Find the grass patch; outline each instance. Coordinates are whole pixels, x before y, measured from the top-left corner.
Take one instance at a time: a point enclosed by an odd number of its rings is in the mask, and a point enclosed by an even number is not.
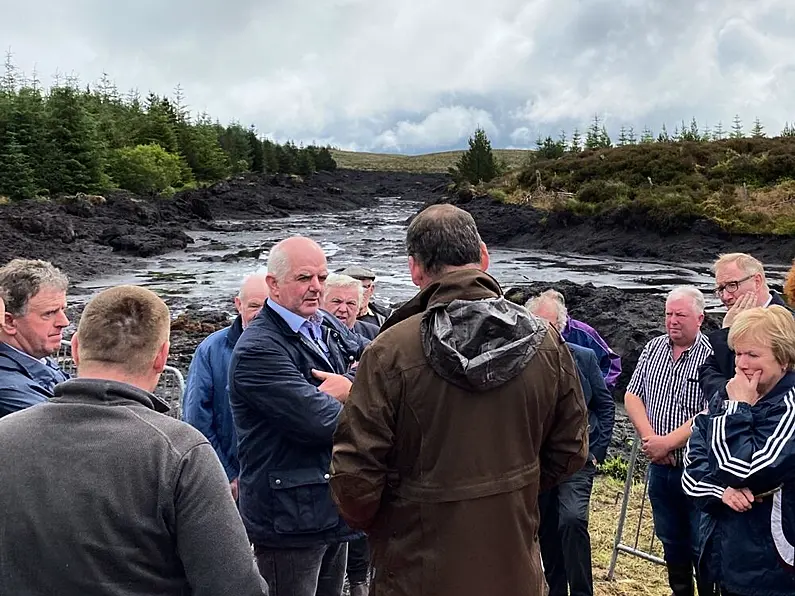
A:
[[[619,554],[613,582],[606,580],[620,512],[624,485],[615,479],[604,476],[600,476],[595,479],[591,501],[589,528],[592,545],[594,591],[596,596],[668,596],[670,592],[664,567],[627,554]],[[624,532],[623,543],[634,544],[642,501],[643,483],[636,483],[632,491]],[[650,507],[647,500],[639,535],[638,548],[648,552],[653,532]],[[661,544],[655,539],[652,545],[652,553],[661,557]]]
[[[348,169],[374,171],[395,171],[419,173],[447,173],[449,168],[454,166],[465,151],[461,150],[418,155],[411,155],[357,152],[336,150],[330,150],[339,168]],[[504,163],[508,169],[512,169],[524,166],[533,158],[534,152],[527,150],[496,149],[492,151],[496,158]]]

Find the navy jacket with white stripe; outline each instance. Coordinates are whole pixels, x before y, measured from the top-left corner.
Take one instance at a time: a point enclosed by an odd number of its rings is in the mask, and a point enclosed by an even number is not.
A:
[[[790,596],[795,594],[795,372],[790,372],[755,405],[735,401],[711,400],[709,411],[695,418],[685,457],[685,470],[682,481],[685,492],[692,497],[706,514],[702,522],[701,574],[716,580],[731,593],[753,596]],[[776,491],[753,504],[749,511],[738,513],[723,503],[721,497],[726,487],[748,488],[756,495]]]

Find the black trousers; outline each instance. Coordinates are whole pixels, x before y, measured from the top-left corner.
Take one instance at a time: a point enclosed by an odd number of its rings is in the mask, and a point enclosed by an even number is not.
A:
[[[366,583],[370,564],[370,552],[368,542],[366,536],[350,542],[349,541],[348,546],[347,574],[349,583],[353,585]]]
[[[540,524],[539,533],[539,540],[545,575],[549,589],[549,596],[593,596],[593,586],[590,537],[588,530],[589,512],[589,504],[596,467],[589,461],[584,468],[555,488],[539,495]]]

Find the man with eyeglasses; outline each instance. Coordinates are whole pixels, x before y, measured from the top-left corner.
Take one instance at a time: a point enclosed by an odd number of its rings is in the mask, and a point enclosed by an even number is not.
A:
[[[734,352],[728,347],[728,335],[729,329],[737,315],[745,310],[756,307],[765,307],[775,304],[788,308],[781,296],[768,288],[762,263],[750,255],[743,253],[722,254],[713,265],[716,282],[714,293],[728,310],[723,320],[723,328],[709,335],[709,340],[713,348],[713,353],[699,369],[699,383],[706,399],[710,400],[718,393],[724,394],[726,384],[735,374]]]

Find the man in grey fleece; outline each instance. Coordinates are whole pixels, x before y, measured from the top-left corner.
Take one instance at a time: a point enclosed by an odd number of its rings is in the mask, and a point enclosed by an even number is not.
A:
[[[0,538],[0,594],[35,596],[139,596],[153,594],[164,596],[264,596],[268,591],[256,568],[252,552],[220,462],[204,436],[189,425],[159,413],[167,411],[167,405],[152,394],[168,358],[170,318],[167,306],[153,292],[139,287],[123,286],[103,291],[87,304],[71,346],[80,377],[60,384],[50,402],[9,415],[0,420]]]

